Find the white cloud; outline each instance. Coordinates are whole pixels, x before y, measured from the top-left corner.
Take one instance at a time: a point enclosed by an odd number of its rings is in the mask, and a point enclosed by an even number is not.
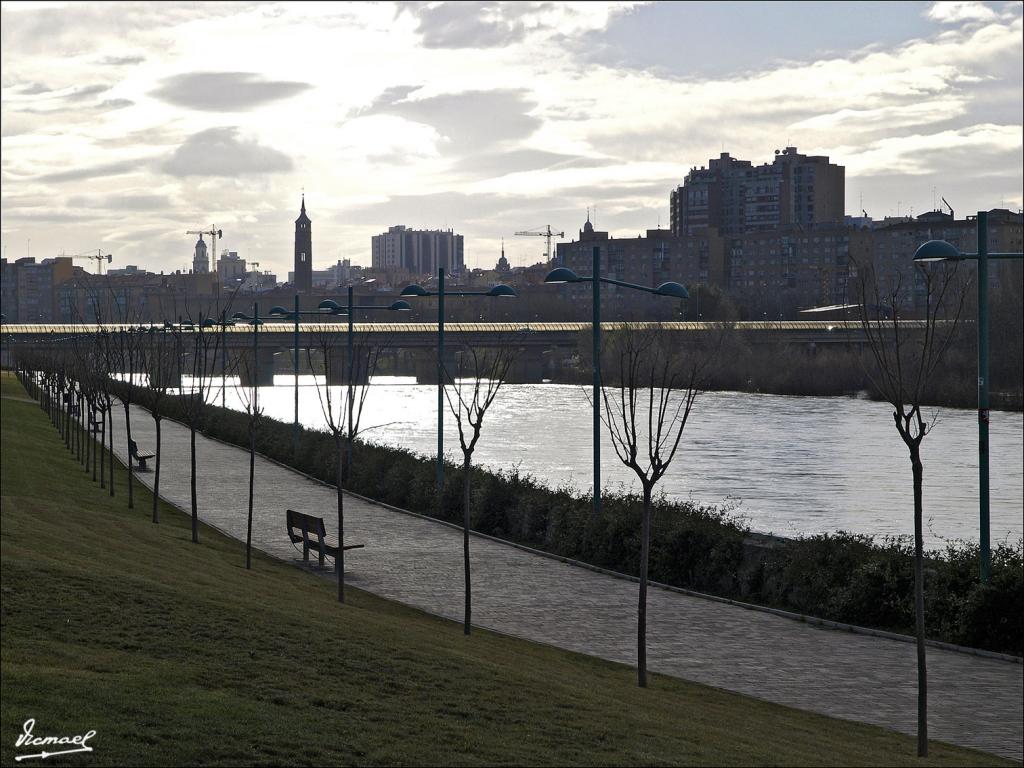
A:
[[[560,229],[576,229],[588,203],[598,203],[607,227],[633,233],[667,219],[668,190],[692,167],[723,151],[754,162],[769,162],[773,148],[793,144],[846,165],[851,179],[875,179],[879,193],[906,201],[911,193],[898,187],[932,174],[966,185],[962,173],[1010,175],[1004,186],[1020,188],[1022,30],[1019,5],[997,15],[986,5],[936,4],[914,39],[711,80],[673,78],[651,71],[619,69],[583,61],[566,41],[583,32],[604,29],[635,3],[487,3],[481,18],[495,36],[487,45],[471,45],[475,7],[426,5],[436,25],[387,4],[213,4],[83,5],[2,13],[3,181],[17,180],[22,196],[55,199],[54,216],[80,213],[57,192],[73,196],[88,179],[93,221],[45,225],[18,216],[42,211],[4,200],[4,233],[40,242],[51,234],[84,243],[105,236],[103,227],[122,213],[101,206],[130,194],[172,201],[167,211],[138,211],[139,228],[167,227],[164,237],[123,237],[124,259],[159,268],[162,258],[180,259],[183,229],[210,219],[225,227],[225,244],[284,273],[299,191],[305,187],[321,254],[368,260],[369,236],[394,222],[392,210],[422,210],[420,225],[461,228],[470,251],[506,232],[547,221]],[[964,186],[958,206],[979,209],[999,202],[979,186]],[[234,105],[229,121],[210,107],[224,97]],[[881,182],[888,169],[904,176]]]
[[[976,21],[982,22],[991,21],[997,18],[997,13],[983,2],[964,2],[952,0],[940,0],[931,5],[926,14],[927,18],[940,23],[953,24]]]
[[[850,147],[840,148],[846,164],[848,177],[888,174],[916,175],[934,173],[937,155],[967,152],[972,154],[976,174],[983,175],[987,169],[1003,171],[1002,163],[985,163],[986,155],[1001,158],[1022,152],[1022,135],[1019,127],[982,124],[959,130],[949,130],[931,134],[916,134],[882,139],[864,147]]]

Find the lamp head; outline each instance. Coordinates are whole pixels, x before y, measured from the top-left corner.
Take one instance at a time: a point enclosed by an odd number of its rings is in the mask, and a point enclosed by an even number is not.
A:
[[[913,258],[915,262],[929,262],[951,260],[959,260],[963,257],[958,249],[947,241],[941,240],[930,240],[921,245],[916,251]]]
[[[248,321],[250,318],[243,312],[240,311],[233,313],[231,319],[237,321]]]
[[[290,311],[283,307],[278,305],[273,307],[269,311],[269,316],[274,317],[287,317]]]
[[[202,321],[201,326],[203,328],[211,328],[216,325],[215,321],[211,318],[207,317]]]
[[[516,291],[512,288],[503,284],[499,284],[494,286],[487,292],[487,296],[494,297],[517,297]]]
[[[389,310],[396,311],[411,311],[412,307],[409,303],[403,300],[399,300],[392,303],[388,308]]]
[[[325,299],[318,304],[318,311],[325,313],[332,313],[336,314],[340,312],[342,308],[338,303],[330,299]]]
[[[399,296],[414,297],[423,297],[428,295],[428,292],[421,286],[417,284],[413,284],[406,287],[400,292]]]
[[[682,299],[689,299],[689,294],[685,287],[677,282],[665,282],[658,286],[655,292],[658,295],[667,296]]]
[[[552,284],[581,282],[581,278],[574,272],[570,269],[563,267],[552,270],[545,278],[543,282]]]

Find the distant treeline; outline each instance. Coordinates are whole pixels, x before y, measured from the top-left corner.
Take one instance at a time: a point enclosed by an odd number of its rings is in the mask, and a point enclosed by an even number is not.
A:
[[[785,539],[754,535],[725,508],[659,499],[654,507],[650,577],[663,583],[847,623],[910,634],[914,626],[912,545],[910,538],[873,541],[870,537],[845,533]],[[629,494],[603,494],[601,518],[588,530],[592,499],[567,487],[550,488],[515,470],[497,473],[474,469],[473,530],[619,572],[638,574],[641,500]],[[927,634],[933,639],[1024,656],[1024,541],[997,544],[992,554],[992,579],[987,585],[978,583],[978,545],[957,542],[926,556],[926,598]],[[455,523],[461,523],[461,466],[448,465],[440,512],[436,500],[434,462],[406,451],[356,441],[347,489],[388,504]],[[302,429],[297,456],[293,456],[292,425],[264,418],[256,438],[256,451],[330,484],[335,484],[332,441],[327,433]],[[203,434],[249,449],[248,421],[245,414],[210,406],[201,425]],[[161,410],[169,418],[183,419],[181,400],[168,397]],[[135,400],[146,403],[142,391]],[[907,510],[908,534],[912,517]]]
[[[801,345],[780,341],[763,341],[766,331],[758,331],[756,336],[733,330],[725,333],[723,346],[715,365],[709,371],[705,389],[713,391],[735,391],[787,395],[828,396],[862,393],[873,399],[881,399],[869,375],[875,367],[869,351],[856,344]],[[925,394],[927,405],[969,408],[976,407],[978,370],[976,324],[963,323],[956,345],[948,351],[942,368],[936,372]],[[1024,410],[1024,349],[1019,328],[993,326],[990,341],[990,407],[1007,410]],[[589,333],[579,346],[580,352],[575,366],[564,369],[559,381],[571,383],[590,383]]]

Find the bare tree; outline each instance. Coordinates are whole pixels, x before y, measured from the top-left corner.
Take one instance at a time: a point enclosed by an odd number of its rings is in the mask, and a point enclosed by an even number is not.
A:
[[[189,350],[189,364],[185,369],[191,378],[187,388],[182,383],[182,411],[190,433],[190,491],[191,513],[191,536],[193,543],[198,543],[197,469],[196,460],[196,435],[205,415],[208,397],[211,391],[220,339],[219,329],[211,321],[207,321],[203,312],[190,325],[179,333],[184,347]]]
[[[343,459],[349,433],[354,438],[359,432],[363,409],[369,390],[369,382],[377,368],[384,346],[363,341],[353,344],[351,375],[346,376],[348,382],[340,394],[330,384],[331,370],[348,370],[347,348],[340,343],[336,326],[322,323],[313,333],[315,346],[321,354],[325,373],[323,386],[318,377],[314,377],[318,396],[325,423],[333,438],[338,528],[338,553],[334,560],[338,583],[338,601],[344,604],[344,514],[343,481],[346,474]],[[312,349],[307,347],[307,360],[313,368]]]
[[[115,496],[114,483],[114,460],[113,407],[112,377],[116,370],[116,358],[110,333],[106,330],[100,330],[96,335],[97,354],[96,359],[98,374],[96,380],[99,410],[103,423],[101,434],[103,439],[109,441],[101,455],[101,476],[105,463],[107,471],[108,492],[111,497]]]
[[[653,488],[664,476],[675,457],[695,402],[703,387],[707,370],[719,347],[721,336],[713,331],[714,338],[704,338],[681,347],[655,326],[639,329],[626,326],[614,333],[605,348],[608,364],[602,366],[601,396],[603,401],[602,417],[619,460],[635,473],[641,484],[643,504],[641,527],[637,637],[638,686],[647,687],[646,642],[646,621]]]
[[[132,440],[131,423],[131,408],[135,395],[136,377],[141,367],[142,345],[143,337],[133,327],[123,327],[112,336],[112,350],[117,370],[116,373],[126,377],[123,385],[116,388],[124,411],[126,431],[127,467],[128,509],[134,508],[134,488],[131,453]],[[127,322],[126,314],[121,323]]]
[[[914,594],[918,684],[918,756],[927,756],[927,682],[925,634],[923,555],[923,464],[921,458],[921,443],[934,424],[934,418],[926,422],[922,409],[927,388],[941,367],[945,354],[956,337],[967,294],[967,281],[958,273],[957,262],[927,266],[915,265],[916,281],[898,270],[888,278],[879,275],[871,263],[856,264],[860,306],[860,322],[874,366],[866,366],[866,372],[882,398],[892,406],[896,429],[909,451],[912,471],[914,507]],[[911,329],[902,326],[905,315],[913,313],[915,292],[924,311],[923,328]]]
[[[469,635],[471,631],[471,578],[469,541],[471,512],[471,482],[472,456],[480,437],[485,416],[506,379],[518,349],[509,343],[485,351],[465,342],[458,357],[455,371],[444,369],[447,380],[444,391],[449,409],[455,419],[463,457],[463,511],[464,617],[464,634]]]
[[[148,341],[143,350],[143,368],[148,378],[148,385],[145,391],[145,404],[148,408],[155,424],[154,473],[154,482],[152,504],[152,523],[159,523],[159,492],[161,472],[162,445],[161,430],[163,415],[162,409],[167,396],[170,377],[178,372],[179,362],[176,353],[180,348],[180,329],[173,326],[169,328],[165,326],[159,329],[151,328],[148,334]]]
[[[256,356],[240,354],[235,357],[234,366],[241,375],[236,390],[247,417],[247,426],[249,441],[249,479],[246,550],[246,569],[251,569],[252,528],[254,503],[255,459],[256,438],[263,413],[263,408],[259,398],[259,387]],[[248,378],[252,383],[251,388],[245,387],[243,383]],[[224,371],[225,382],[228,371]]]

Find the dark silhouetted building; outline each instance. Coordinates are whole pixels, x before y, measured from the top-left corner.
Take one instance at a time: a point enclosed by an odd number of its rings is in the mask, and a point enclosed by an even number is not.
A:
[[[303,194],[300,214],[295,223],[294,270],[294,287],[299,292],[308,292],[312,290],[313,281],[311,231],[311,220],[307,217]]]
[[[210,270],[210,260],[208,254],[208,250],[201,234],[195,246],[193,262],[193,273],[198,274],[207,274]]]
[[[710,160],[707,168],[694,168],[687,175],[683,184],[670,194],[670,229],[675,236],[692,235],[712,226],[723,235],[735,235],[758,231],[843,222],[845,210],[845,167],[829,163],[829,157],[802,155],[793,146],[777,151],[773,163],[757,166],[722,153],[719,158]]]

